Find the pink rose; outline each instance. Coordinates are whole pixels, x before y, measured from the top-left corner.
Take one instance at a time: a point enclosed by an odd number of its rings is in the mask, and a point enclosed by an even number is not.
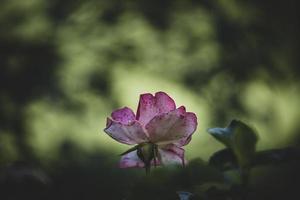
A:
[[[194,113],[186,111],[184,106],[177,108],[173,99],[163,92],[157,92],[154,96],[148,93],[140,95],[139,103],[136,116],[130,108],[126,107],[116,110],[111,114],[111,118],[107,118],[107,125],[104,131],[111,137],[119,142],[130,145],[136,145],[136,146],[125,152],[120,161],[120,168],[137,167],[144,167],[149,170],[151,165],[156,165],[179,164],[184,165],[185,163],[183,146],[187,145],[190,141],[192,135],[195,131],[197,127],[197,118]]]

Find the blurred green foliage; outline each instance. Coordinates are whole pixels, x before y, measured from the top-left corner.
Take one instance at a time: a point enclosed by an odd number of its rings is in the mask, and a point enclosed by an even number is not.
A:
[[[225,126],[233,117],[252,123],[259,133],[258,149],[281,147],[292,144],[299,145],[299,120],[300,114],[299,99],[300,95],[298,54],[299,50],[299,15],[295,0],[282,1],[218,0],[178,0],[130,1],[78,0],[74,1],[66,0],[2,0],[0,8],[0,162],[2,166],[20,159],[43,166],[55,180],[66,180],[69,185],[74,176],[81,174],[83,180],[93,177],[87,170],[99,175],[90,184],[94,186],[85,192],[102,187],[100,179],[105,179],[109,176],[115,177],[106,191],[113,191],[114,180],[119,181],[120,196],[112,192],[110,199],[122,199],[128,188],[124,180],[129,177],[128,173],[137,178],[141,176],[137,171],[120,171],[111,167],[117,165],[118,154],[129,148],[112,140],[103,131],[106,119],[114,109],[125,106],[136,110],[139,94],[147,92],[165,91],[176,100],[177,106],[185,105],[188,111],[194,112],[198,115],[199,126],[190,144],[186,148],[187,159],[200,158],[207,160],[212,153],[223,147],[205,132],[208,127]],[[69,173],[60,176],[55,172],[62,170],[64,166],[75,166]],[[86,165],[84,158],[98,154],[104,157],[97,159],[90,158]],[[192,188],[171,185],[169,190]],[[84,154],[72,157],[73,153]],[[163,171],[159,177],[168,172]],[[103,175],[107,170],[109,175]]]

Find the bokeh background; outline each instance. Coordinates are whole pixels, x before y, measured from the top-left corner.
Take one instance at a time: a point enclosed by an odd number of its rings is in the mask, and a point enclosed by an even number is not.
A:
[[[299,13],[296,0],[268,0],[264,1],[254,0],[131,0],[127,1],[115,0],[106,1],[102,0],[1,0],[0,12],[0,162],[3,196],[14,198],[27,195],[32,198],[59,199],[176,199],[176,190],[189,190],[207,180],[220,178],[205,163],[214,152],[224,147],[205,132],[208,127],[225,127],[232,118],[240,119],[255,127],[259,135],[258,150],[299,145],[300,92],[299,75]],[[145,178],[144,170],[121,170],[117,168],[119,154],[129,147],[115,142],[103,132],[107,118],[114,109],[126,106],[136,110],[140,93],[164,91],[176,100],[177,106],[184,105],[188,111],[197,113],[199,126],[191,142],[186,148],[186,155],[192,166],[182,171],[174,168],[154,170],[152,178]],[[263,186],[257,198],[282,197],[279,195],[291,195],[299,182],[299,175],[292,174],[294,165],[288,164],[288,170],[266,171],[262,177],[273,177],[272,181],[262,178],[254,182]],[[280,178],[274,180],[274,174]],[[274,194],[271,190],[279,192]]]

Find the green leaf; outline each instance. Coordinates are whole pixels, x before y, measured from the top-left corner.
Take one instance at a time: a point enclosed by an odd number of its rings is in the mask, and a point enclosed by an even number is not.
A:
[[[236,121],[234,127],[234,129],[232,141],[232,147],[233,151],[237,158],[238,162],[242,167],[250,165],[252,160],[255,155],[256,149],[256,144],[258,140],[257,136],[254,130],[247,125],[240,121]]]
[[[207,130],[208,132],[209,133],[216,139],[225,145],[225,146],[230,147],[231,143],[231,139],[230,139],[232,132],[232,130],[228,127],[224,128],[211,128]]]
[[[233,169],[237,169],[238,167],[237,161],[236,157],[231,149],[227,148],[220,150],[215,152],[210,158],[209,161],[209,165],[211,165],[222,171]]]
[[[214,188],[220,190],[229,191],[231,185],[224,183],[220,182],[216,182],[210,181],[212,182],[206,182],[200,185],[195,186],[195,190],[197,194],[202,194],[208,191],[209,189]]]
[[[208,129],[208,132],[219,141],[225,145],[227,147],[233,151],[234,155],[235,155],[240,167],[246,167],[250,165],[255,153],[257,140],[258,140],[257,135],[253,129],[246,124],[241,121],[237,120],[232,120],[228,126],[224,128],[212,128]]]

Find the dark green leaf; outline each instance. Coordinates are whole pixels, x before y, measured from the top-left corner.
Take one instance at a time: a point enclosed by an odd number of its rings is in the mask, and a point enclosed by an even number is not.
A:
[[[233,169],[237,169],[238,167],[238,166],[237,162],[236,157],[231,149],[227,148],[220,150],[216,152],[211,156],[209,160],[209,164],[212,165],[218,169],[222,171],[227,170]]]
[[[244,123],[238,120],[232,120],[228,126],[224,128],[212,128],[208,129],[208,132],[227,147],[232,150],[238,162],[241,167],[245,167],[249,165],[251,161],[252,160],[256,150],[257,136],[254,130],[250,127]]]

